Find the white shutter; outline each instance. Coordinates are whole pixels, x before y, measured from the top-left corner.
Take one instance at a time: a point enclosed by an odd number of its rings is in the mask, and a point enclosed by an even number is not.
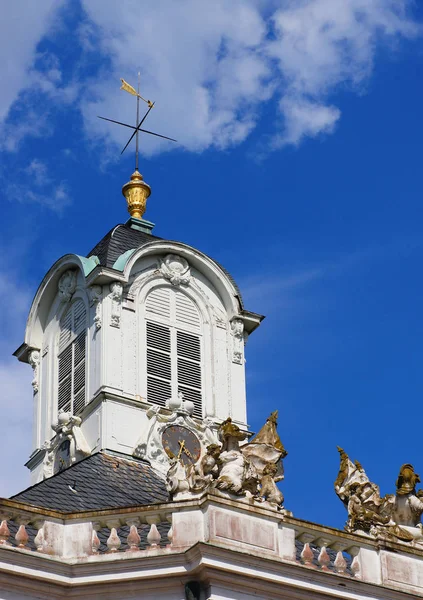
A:
[[[167,400],[171,398],[172,394],[171,387],[172,374],[171,363],[171,334],[169,328],[152,322],[147,322],[146,326],[147,338],[147,400],[154,404],[165,406]]]
[[[177,374],[178,392],[182,392],[185,399],[193,402],[195,407],[194,412],[195,416],[202,417],[202,391],[201,344],[198,336],[181,331],[177,331]]]
[[[147,296],[145,305],[146,313],[147,393],[148,402],[164,406],[167,400],[176,396],[177,392],[182,392],[186,400],[191,400],[195,405],[194,415],[202,418],[202,370],[201,347],[201,323],[199,311],[193,301],[180,291],[169,288],[161,287],[155,289]]]
[[[177,327],[188,328],[191,330],[200,331],[200,320],[199,313],[197,308],[190,298],[178,291],[175,291],[175,318]]]
[[[58,366],[58,410],[69,411],[73,414],[77,414],[82,411],[85,405],[86,331],[86,309],[82,300],[78,300],[71,305],[63,316],[60,323]]]
[[[168,323],[171,316],[171,304],[170,302],[172,290],[161,287],[155,289],[148,294],[146,301],[146,310],[147,318],[150,318],[154,320],[160,320]]]

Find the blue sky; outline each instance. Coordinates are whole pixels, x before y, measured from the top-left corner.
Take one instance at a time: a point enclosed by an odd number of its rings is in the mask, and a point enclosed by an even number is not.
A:
[[[267,315],[246,346],[249,422],[256,431],[271,411],[279,409],[279,433],[288,450],[283,488],[287,507],[298,517],[342,528],[346,515],[332,488],[338,467],[337,444],[361,462],[383,493],[392,492],[400,464],[410,461],[422,475],[421,446],[423,335],[421,263],[423,259],[422,216],[422,138],[423,11],[421,4],[397,0],[215,1],[158,1],[144,5],[130,1],[33,2],[16,0],[4,7],[0,29],[1,75],[0,108],[0,192],[2,199],[0,282],[1,314],[0,362],[2,429],[1,443],[2,495],[7,496],[27,486],[28,475],[23,465],[30,452],[32,410],[31,369],[10,356],[22,341],[25,319],[34,292],[51,263],[67,252],[86,254],[112,226],[127,219],[121,187],[133,170],[133,154],[119,155],[127,132],[98,120],[96,114],[133,121],[133,99],[119,91],[119,76],[133,82],[140,67],[143,93],[157,101],[148,126],[180,140],[178,145],[143,138],[141,170],[152,189],[146,217],[156,223],[155,234],[192,244],[220,261],[238,279],[248,309]]]

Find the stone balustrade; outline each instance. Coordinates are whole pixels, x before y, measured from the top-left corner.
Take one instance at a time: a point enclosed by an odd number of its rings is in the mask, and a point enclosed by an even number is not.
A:
[[[75,513],[64,513],[37,508],[9,500],[0,501],[0,553],[4,550],[50,556],[63,561],[94,561],[130,557],[134,555],[152,557],[161,555],[182,553],[199,543],[230,550],[238,550],[262,558],[269,558],[287,564],[291,564],[332,577],[340,577],[400,589],[406,589],[419,596],[423,596],[423,550],[405,543],[392,543],[342,531],[299,520],[282,511],[274,510],[265,503],[258,505],[245,499],[235,500],[218,492],[199,497],[157,505]]]

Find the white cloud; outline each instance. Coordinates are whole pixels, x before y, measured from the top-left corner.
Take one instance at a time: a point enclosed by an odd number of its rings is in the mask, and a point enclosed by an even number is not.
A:
[[[1,8],[0,31],[0,54],[3,58],[0,62],[0,79],[2,83],[2,90],[0,96],[0,121],[5,118],[11,106],[20,92],[28,86],[28,74],[33,64],[36,52],[36,47],[40,40],[45,36],[52,24],[57,10],[63,3],[59,0],[44,0],[40,2],[29,2],[25,0],[13,0],[13,2],[3,2]]]
[[[66,181],[57,181],[50,175],[50,171],[46,163],[38,159],[33,159],[27,168],[13,182],[8,184],[6,188],[8,198],[13,201],[38,204],[49,208],[58,214],[62,214],[63,210],[73,202],[68,190],[68,186]],[[30,186],[27,185],[30,180]],[[25,174],[25,178],[21,177]]]
[[[157,101],[157,107],[151,112],[146,127],[176,138],[184,149],[196,152],[212,147],[223,149],[241,143],[257,125],[265,102],[274,99],[279,109],[274,119],[271,148],[300,143],[304,138],[332,132],[341,117],[340,109],[333,105],[333,95],[340,89],[351,89],[361,93],[371,75],[380,46],[417,35],[421,30],[408,13],[412,0],[236,0],[215,0],[212,4],[206,0],[159,0],[144,5],[141,12],[138,0],[123,0],[119,3],[100,0],[82,0],[85,18],[72,25],[76,52],[70,70],[75,74],[64,82],[59,41],[54,54],[39,51],[36,43],[62,25],[60,8],[65,2],[28,3],[21,0],[7,5],[0,26],[0,51],[9,58],[0,65],[0,75],[7,83],[0,96],[0,120],[8,114],[14,101],[25,108],[25,116],[15,128],[6,123],[2,131],[3,149],[14,152],[25,135],[41,136],[51,132],[47,117],[50,104],[67,104],[82,112],[88,139],[99,143],[110,142],[103,152],[107,158],[113,145],[126,143],[128,130],[96,119],[98,114],[132,123],[135,115],[134,98],[118,90],[119,78],[123,77],[133,83],[139,68],[142,73],[142,93]],[[142,150],[148,154],[176,148],[171,143],[145,135],[142,141]],[[89,79],[82,73],[94,55],[93,61],[104,59],[103,68]],[[31,95],[45,95],[46,103],[31,106]]]
[[[280,110],[285,122],[285,129],[276,135],[277,143],[299,143],[304,136],[314,137],[319,132],[331,132],[340,115],[340,110],[326,103],[328,98],[340,85],[348,85],[360,91],[362,85],[371,74],[379,43],[393,42],[400,37],[411,37],[417,35],[421,29],[407,16],[407,9],[411,3],[407,0],[341,0],[288,0],[273,15],[275,40],[267,44],[267,50],[276,60],[284,81]]]

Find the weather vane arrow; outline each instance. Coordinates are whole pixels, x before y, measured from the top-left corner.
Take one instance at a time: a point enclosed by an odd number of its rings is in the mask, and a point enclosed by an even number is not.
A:
[[[135,170],[138,171],[139,155],[139,133],[141,132],[175,142],[178,140],[144,129],[141,127],[149,114],[155,103],[142,97],[140,94],[140,73],[138,73],[138,88],[137,90],[128,83],[122,78],[121,79],[122,84],[120,89],[125,91],[137,98],[136,121],[136,126],[135,126],[115,120],[104,117],[98,116],[98,118],[129,128],[134,130],[125,146],[121,152],[122,155],[135,136],[136,140],[135,165]],[[144,101],[149,107],[141,120],[139,120],[139,102],[140,100]]]

